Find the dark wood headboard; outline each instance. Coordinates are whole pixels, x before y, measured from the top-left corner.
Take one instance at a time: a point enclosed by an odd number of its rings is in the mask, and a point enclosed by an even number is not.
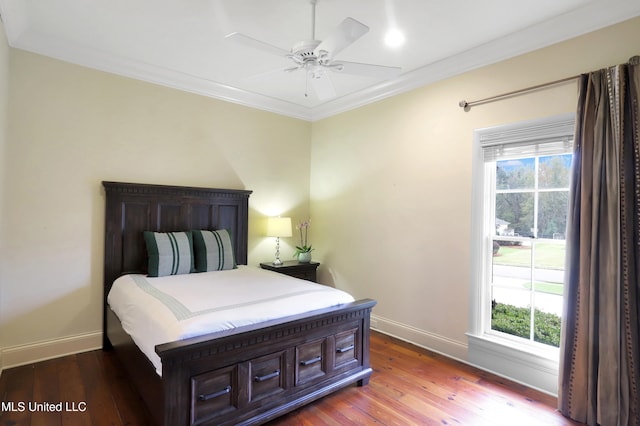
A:
[[[104,274],[104,291],[105,299],[114,280],[121,275],[128,273],[147,273],[147,259],[143,231],[167,232],[200,229],[226,229],[230,230],[235,250],[236,262],[240,264],[247,264],[248,212],[248,199],[252,191],[187,187],[111,182],[102,182],[106,195]]]

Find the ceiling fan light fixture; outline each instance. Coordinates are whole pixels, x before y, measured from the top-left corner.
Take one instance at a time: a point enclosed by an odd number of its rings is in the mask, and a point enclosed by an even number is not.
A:
[[[396,28],[391,28],[386,34],[384,40],[386,45],[390,47],[399,47],[403,45],[405,41],[405,36],[400,30]]]

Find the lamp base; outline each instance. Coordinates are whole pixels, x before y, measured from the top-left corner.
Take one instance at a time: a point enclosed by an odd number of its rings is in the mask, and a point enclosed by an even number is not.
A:
[[[283,263],[280,259],[279,254],[280,256],[280,250],[279,237],[276,237],[276,243],[275,256],[275,260],[271,263],[275,266],[279,266],[283,264]]]

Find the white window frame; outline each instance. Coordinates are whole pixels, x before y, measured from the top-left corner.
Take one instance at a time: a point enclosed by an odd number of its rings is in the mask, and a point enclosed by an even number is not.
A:
[[[490,330],[490,271],[486,253],[491,252],[491,247],[484,247],[489,243],[485,237],[486,215],[493,216],[494,203],[486,195],[492,193],[490,173],[486,171],[484,156],[484,147],[505,144],[524,144],[568,138],[573,138],[575,119],[575,113],[570,113],[476,130],[474,132],[472,156],[472,202],[471,211],[482,213],[472,215],[471,232],[471,266],[469,311],[469,361],[482,368],[523,383],[553,395],[557,395],[557,382],[559,351],[555,348]]]

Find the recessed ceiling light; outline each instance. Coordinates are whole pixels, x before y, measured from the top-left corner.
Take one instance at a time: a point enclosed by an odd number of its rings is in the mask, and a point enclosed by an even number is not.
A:
[[[405,38],[404,34],[397,29],[391,29],[386,33],[384,41],[385,41],[385,44],[391,47],[398,47],[405,43]]]

